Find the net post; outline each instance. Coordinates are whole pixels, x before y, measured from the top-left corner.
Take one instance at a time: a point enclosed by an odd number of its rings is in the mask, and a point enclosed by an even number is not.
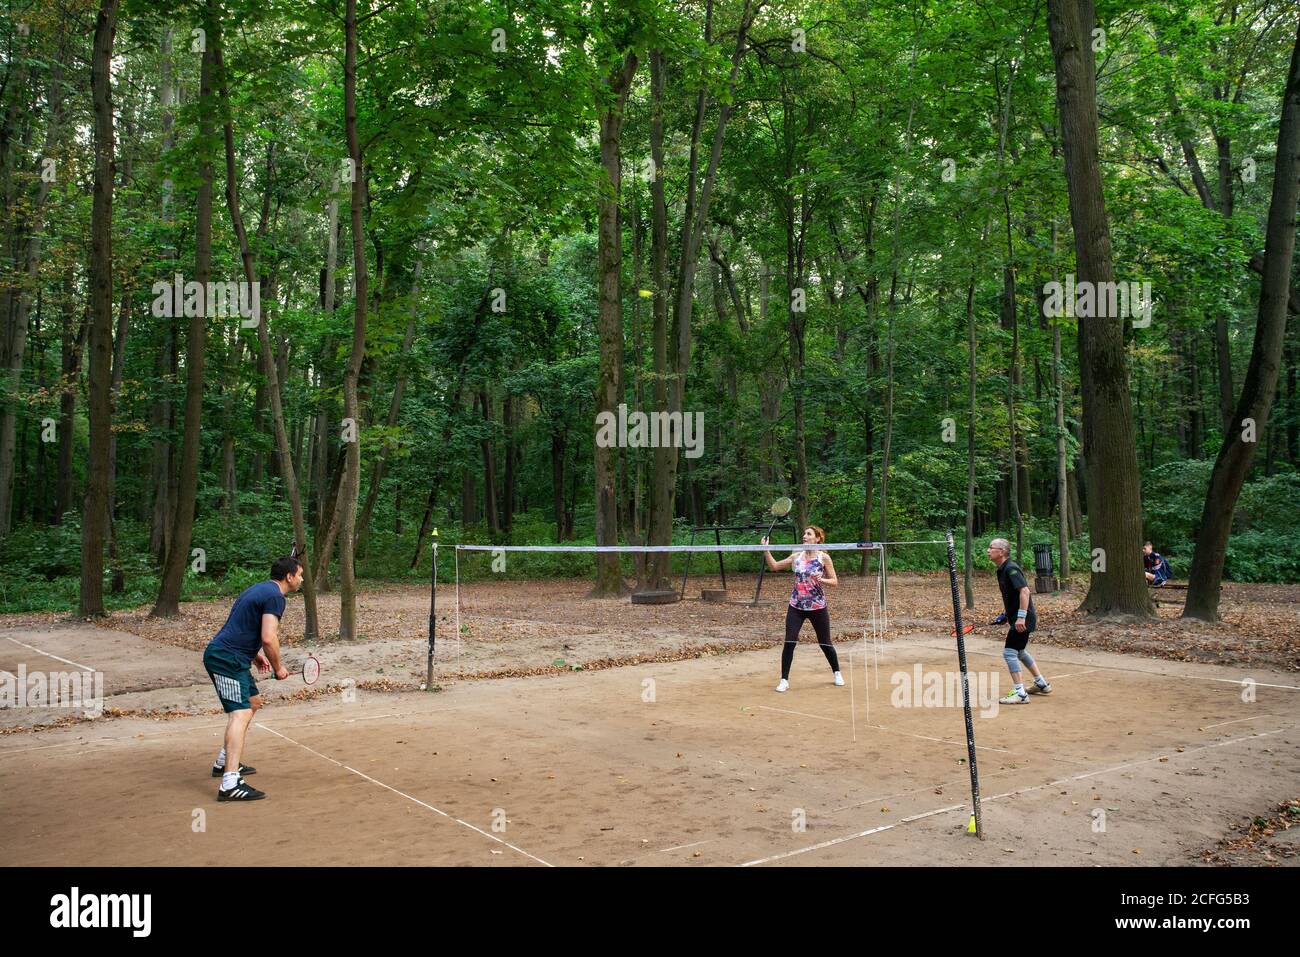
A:
[[[760,566],[756,578],[756,585],[753,599],[750,603],[751,607],[756,607],[758,604],[764,576],[766,568],[766,552],[760,556]],[[769,531],[769,540],[770,538],[770,529]]]
[[[437,566],[438,532],[436,526],[432,531],[431,606],[429,620],[426,677],[425,690],[433,691],[433,666],[436,638],[436,600]]]
[[[689,574],[691,562],[692,552],[687,552],[687,558],[679,594],[679,601],[684,600]],[[690,541],[690,545],[694,545],[696,536],[696,528],[692,527]],[[666,563],[671,573],[671,557],[669,557]],[[671,534],[670,536],[670,545],[671,543]]]
[[[727,588],[725,572],[725,567],[723,557],[723,553],[720,549],[717,554],[719,562],[720,573],[722,590],[725,592]],[[718,546],[721,546],[720,529],[715,526],[715,541]]]
[[[970,685],[963,631],[962,611],[958,588],[955,548],[952,532],[946,534],[946,541],[951,591],[959,664],[962,677],[963,704],[968,752],[968,762],[970,770],[973,813],[977,838],[985,840],[982,824],[976,749],[974,741],[973,724],[970,700]]]
[[[879,565],[880,604],[882,612],[882,616],[887,613],[887,543],[881,542],[880,546]]]

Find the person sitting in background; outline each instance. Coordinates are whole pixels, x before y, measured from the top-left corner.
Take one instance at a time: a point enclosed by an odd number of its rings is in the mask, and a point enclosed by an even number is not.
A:
[[[1158,587],[1171,578],[1168,563],[1159,553],[1155,552],[1151,541],[1146,541],[1143,547],[1143,557],[1146,581],[1151,587]]]

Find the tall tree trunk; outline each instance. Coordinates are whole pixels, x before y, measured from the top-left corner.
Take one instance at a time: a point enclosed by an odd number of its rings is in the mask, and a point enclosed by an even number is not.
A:
[[[893,413],[895,387],[894,364],[894,339],[893,332],[897,293],[898,275],[896,269],[892,276],[886,316],[886,354],[885,365],[886,381],[884,414],[885,418],[885,430],[882,448],[882,462],[880,492],[880,520],[879,524],[881,541],[888,541],[888,487],[893,431],[894,426]],[[882,565],[881,572],[882,578],[886,573],[886,569]],[[897,235],[894,246],[897,247]]]
[[[1220,420],[1220,424],[1225,436],[1231,427],[1234,408],[1234,389],[1227,319],[1222,309],[1216,309],[1214,328]]]
[[[72,315],[74,304],[72,269],[65,270],[61,313],[62,331],[62,370],[60,390],[60,415],[58,429],[58,476],[56,486],[55,524],[61,524],[65,515],[72,509],[74,496],[74,476],[75,412],[81,363],[90,328],[89,309],[85,310],[74,339],[72,328]]]
[[[1187,376],[1189,399],[1187,430],[1187,458],[1195,460],[1201,458],[1204,435],[1204,420],[1200,376],[1200,367],[1197,355],[1197,339],[1194,332],[1187,336],[1187,346],[1183,358]]]
[[[484,467],[484,492],[485,516],[489,534],[494,539],[499,538],[501,529],[498,508],[495,455],[493,441],[489,434],[480,441]],[[490,395],[486,388],[480,388],[478,395],[478,405],[485,425],[491,426],[495,425]]]
[[[363,217],[365,198],[365,175],[357,128],[356,84],[357,30],[356,0],[347,0],[345,18],[345,59],[344,80],[346,133],[353,172],[351,211],[355,301],[352,351],[344,382],[344,416],[358,433],[346,446],[345,473],[340,497],[341,519],[339,539],[340,581],[340,639],[349,641],[356,637],[354,556],[356,509],[359,492],[360,464],[358,385],[365,349],[368,296],[368,266],[365,253]]]
[[[614,101],[600,113],[600,155],[606,179],[598,202],[599,320],[600,361],[595,400],[597,414],[616,415],[622,392],[622,360],[624,341],[620,277],[622,257],[619,205],[621,182],[621,134],[624,117],[623,111],[638,62],[636,52],[627,52],[620,67],[611,70],[603,83]],[[618,538],[618,512],[616,492],[618,454],[615,447],[596,442],[594,448],[596,499],[595,528],[597,545],[616,545]],[[621,595],[625,591],[618,554],[597,555],[595,583],[591,592],[593,596]]]
[[[1094,563],[1089,591],[1082,607],[1087,612],[1153,615],[1153,607],[1137,557],[1142,543],[1142,513],[1132,410],[1122,322],[1118,317],[1092,317],[1078,319],[1084,431],[1083,454],[1087,470],[1089,528],[1092,548],[1100,548],[1103,564]],[[1058,109],[1061,121],[1066,175],[1079,279],[1093,284],[1113,281],[1111,246],[1099,165],[1095,69],[1090,36],[1096,19],[1092,0],[1049,0],[1049,29],[1056,68]]]
[[[566,450],[566,434],[558,423],[552,424],[551,439],[552,486],[552,502],[554,519],[556,524],[556,542],[559,543],[565,540],[564,534],[565,526],[565,509],[564,486]]]
[[[162,320],[167,324],[155,361],[155,375],[161,383],[160,394],[150,408],[150,427],[153,434],[151,464],[151,485],[153,500],[150,512],[150,554],[159,562],[163,561],[170,539],[170,510],[169,497],[174,458],[170,433],[174,415],[170,393],[173,382],[170,357],[175,350],[174,334],[175,318],[166,317]]]
[[[1266,434],[1281,364],[1296,236],[1296,209],[1300,191],[1300,26],[1298,30],[1282,99],[1272,193],[1266,229],[1264,260],[1254,344],[1241,395],[1212,472],[1201,517],[1189,579],[1184,617],[1211,620],[1217,619],[1222,575],[1233,512],[1254,455],[1258,438]]]
[[[319,536],[333,507],[333,499],[326,494],[331,478],[331,449],[333,445],[330,436],[329,400],[323,395],[325,378],[323,365],[332,351],[332,340],[326,335],[321,350],[321,365],[317,367],[315,375],[318,406],[312,435],[311,468],[309,511],[314,512],[319,544]]]
[[[809,525],[808,472],[806,441],[805,367],[806,363],[806,272],[803,254],[809,216],[806,190],[800,190],[799,213],[796,221],[794,196],[789,192],[782,197],[786,244],[786,271],[787,315],[789,346],[789,370],[794,402],[794,465],[793,480],[796,524],[800,532]],[[796,309],[794,297],[797,290],[803,298],[804,309]],[[795,170],[787,164],[787,182],[794,178]]]
[[[517,495],[516,485],[518,472],[516,467],[517,447],[515,432],[517,408],[514,396],[507,394],[503,403],[503,424],[505,431],[505,453],[502,522],[502,529],[508,542],[512,531],[515,503]]]
[[[968,404],[967,449],[967,488],[964,554],[964,599],[966,609],[974,609],[973,576],[973,550],[976,485],[976,465],[975,461],[977,394],[976,359],[977,344],[974,303],[976,280],[976,269],[972,268],[967,290],[966,309],[967,343],[968,347],[967,378]]]
[[[325,494],[330,478],[330,426],[328,401],[322,396],[319,401],[313,445],[311,493],[309,499],[314,505],[319,540],[320,530],[326,525],[326,514],[333,508],[334,498]],[[339,235],[338,198],[332,195],[328,207],[328,227],[325,271],[321,279],[321,305],[327,320],[334,312],[336,296],[336,273]],[[325,335],[322,343],[320,365],[317,370],[317,391],[324,385],[324,368],[330,364],[334,348],[332,337]]]
[[[50,499],[49,493],[53,486],[48,473],[48,442],[37,441],[35,471],[35,482],[31,502],[30,521],[34,524],[49,524]],[[47,349],[43,331],[43,294],[38,294],[36,312],[34,318],[34,335],[41,344],[37,368],[37,386],[43,394],[50,395],[46,369]]]
[[[643,545],[647,543],[648,520],[646,496],[646,454],[642,448],[628,452],[635,458],[630,479],[631,484],[628,521],[625,529],[627,540],[633,545]],[[635,410],[647,413],[645,381],[642,369],[644,352],[640,308],[642,227],[637,214],[633,221],[635,273],[633,287],[638,294],[633,297],[634,353],[636,361],[634,384]],[[636,578],[634,590],[639,592],[649,589],[647,554],[635,553],[633,557]]]
[[[385,423],[386,429],[390,431],[396,427],[407,381],[406,362],[414,341],[416,321],[419,311],[420,281],[423,262],[418,258],[413,270],[410,313],[398,359],[399,370]],[[359,556],[364,556],[368,539],[371,516],[378,497],[386,466],[386,461],[390,445],[386,440],[381,448],[372,468],[367,496],[358,524],[359,530],[357,551]]]
[[[650,140],[652,175],[649,192],[651,201],[651,250],[652,324],[653,403],[655,413],[668,413],[670,408],[668,299],[670,294],[668,275],[668,227],[665,184],[662,173],[664,161],[664,95],[666,66],[662,50],[651,50],[651,95]],[[669,456],[668,450],[656,447],[653,451],[649,495],[648,543],[662,545],[671,543],[673,518],[673,490],[676,480],[676,458]],[[656,591],[666,588],[671,571],[671,554],[653,553],[646,557],[645,588]]]
[[[185,422],[171,543],[165,560],[160,591],[152,613],[156,617],[175,617],[179,612],[179,602],[186,568],[189,564],[198,482],[204,378],[206,318],[206,304],[189,321],[187,342]],[[200,77],[199,130],[198,150],[199,178],[196,212],[195,280],[205,290],[211,276],[212,228],[212,193],[213,171],[210,150],[214,135],[213,75],[214,71],[213,44],[206,44],[202,57]],[[204,14],[204,23],[209,37],[220,27],[210,2]]]
[[[413,570],[418,567],[424,538],[428,530],[432,513],[443,478],[449,471],[447,464],[441,459],[436,459],[433,464],[425,512],[417,536],[415,548],[410,567]],[[456,420],[455,414],[465,377],[466,363],[462,357],[455,388],[448,391],[447,408],[443,418],[443,424],[438,448],[446,448],[450,442]],[[487,290],[480,303],[480,311],[485,308],[488,300]]]
[[[874,462],[875,428],[872,412],[872,381],[881,369],[876,334],[876,325],[879,303],[879,280],[875,270],[875,219],[879,198],[879,190],[873,187],[866,215],[865,244],[871,272],[865,284],[855,280],[854,286],[863,302],[866,312],[867,348],[867,380],[865,384],[863,405],[864,471],[863,515],[861,541],[872,541],[872,512],[874,504]],[[837,252],[843,264],[851,270],[851,260],[838,234],[834,217],[829,220],[830,232],[835,241]],[[865,577],[869,571],[871,552],[863,551],[859,561],[859,576]]]
[[[7,366],[3,370],[4,381],[0,383],[0,540],[8,535],[11,529],[15,472],[14,467],[17,413],[16,394],[19,388],[26,347],[31,290],[37,287],[41,260],[44,211],[52,183],[42,175],[32,207],[18,238],[22,254],[21,280],[12,294],[13,326],[8,331]],[[43,155],[47,157],[54,155],[61,131],[64,107],[62,67],[55,63],[51,67],[47,98],[48,112]]]
[[[777,464],[778,456],[778,446],[776,428],[780,418],[784,379],[779,370],[774,368],[772,360],[767,360],[759,374],[760,423],[759,466],[760,484],[766,489],[782,484],[780,471]],[[768,335],[767,322],[769,312],[771,272],[767,262],[760,264],[759,285],[759,312],[758,327],[761,335]]]
[[[759,9],[743,0],[732,56],[727,97],[720,107],[707,162],[701,177],[700,148],[709,95],[707,86],[697,92],[690,142],[671,329],[668,333],[672,347],[668,350],[669,368],[672,378],[667,396],[669,414],[684,414],[684,398],[692,345],[691,330],[696,277],[726,130],[734,105],[734,95],[740,64],[746,49],[748,30]],[[679,465],[679,448],[662,442],[654,457],[649,539],[652,544],[670,543]],[[663,204],[662,173],[662,112],[665,63],[661,49],[652,52],[652,70],[657,65],[659,78],[657,84],[652,76],[653,121],[659,121],[658,155],[654,157],[657,191],[651,191],[655,204]],[[671,568],[670,554],[656,554],[648,577],[661,588]],[[708,0],[705,11],[704,44],[713,45],[712,21],[715,3]],[[667,287],[657,287],[656,296],[667,296]],[[655,134],[652,130],[652,155],[655,151]],[[656,312],[656,334],[659,316]]]
[[[415,551],[409,567],[412,571],[418,567],[423,541],[430,527],[433,509],[436,503],[437,493],[437,486],[433,485],[430,490],[421,523],[417,532],[417,539]]]
[[[1286,444],[1288,460],[1293,466],[1297,464],[1300,445],[1300,405],[1297,401],[1297,349],[1292,345],[1285,350],[1287,370],[1287,405]]]
[[[888,484],[894,423],[893,414],[895,391],[894,356],[894,324],[897,301],[898,269],[903,198],[901,194],[901,170],[896,170],[893,183],[894,201],[894,217],[891,247],[891,284],[886,316],[886,371],[885,432],[882,450],[880,538],[882,542],[888,541]],[[916,100],[914,95],[910,102],[905,136],[904,167],[910,155]],[[914,42],[909,65],[908,84],[910,88],[917,59],[917,47]],[[887,562],[882,562],[880,572],[883,581],[887,576]],[[887,595],[887,587],[882,587],[882,596]]]
[[[264,377],[258,384],[255,393],[252,426],[254,434],[260,436],[265,432],[265,414],[267,405],[266,382]],[[264,480],[266,469],[264,453],[259,445],[253,452],[251,465],[248,473],[247,486],[252,489],[260,488]],[[275,473],[273,464],[271,473]],[[258,360],[260,364],[260,350]]]
[[[302,559],[304,610],[304,639],[313,640],[320,635],[315,585],[306,549],[307,535],[301,496],[292,459],[282,406],[278,372],[269,337],[268,318],[264,310],[256,317],[261,371],[265,379],[264,393],[269,400],[274,434],[280,460],[281,477],[290,502],[295,544]],[[233,121],[229,107],[221,45],[220,32],[210,38],[214,46],[215,65],[220,77],[219,87],[226,168],[226,200],[232,226],[238,242],[245,280],[251,289],[260,284],[256,261],[250,246],[240,207],[238,168],[236,161]],[[270,288],[262,302],[276,302],[274,289]],[[272,188],[272,180],[265,185],[268,193]]]
[[[120,565],[116,538],[117,438],[116,433],[111,433],[108,457],[108,470],[106,478],[106,524],[108,540],[108,552],[112,570],[111,591],[114,595],[124,592],[124,573]],[[110,413],[115,412],[124,374],[126,344],[129,333],[133,299],[133,290],[128,284],[124,290],[120,306],[113,351],[112,368],[110,379]],[[129,156],[124,163],[124,172],[129,170]],[[128,175],[123,175],[123,185],[127,182]]]
[[[82,519],[81,578],[79,612],[80,617],[103,616],[104,539],[106,535],[108,458],[111,432],[111,366],[113,289],[112,218],[114,141],[110,69],[115,36],[118,0],[101,0],[96,21],[92,59],[92,82],[95,166],[92,208],[90,280],[91,288],[91,315],[88,396],[90,423],[90,451],[87,463],[87,488]]]
[[[110,391],[110,409],[115,413],[124,375],[126,345],[130,330],[130,322],[133,309],[133,277],[129,272],[124,280],[114,344]],[[112,592],[119,595],[124,589],[124,574],[118,562],[115,518],[117,511],[117,436],[114,431],[110,437],[107,483],[107,509],[108,551],[113,568]],[[121,187],[128,189],[132,181],[132,134],[134,126],[133,110],[129,106],[124,111],[122,123],[122,136]]]
[[[339,517],[338,504],[345,463],[345,451],[341,443],[333,459],[333,467],[326,470],[327,474],[332,476],[330,486],[323,496],[324,502],[327,508],[322,521],[317,528],[316,547],[314,562],[314,572],[318,589],[323,592],[331,591],[329,572],[339,529]]]
[[[1057,467],[1058,545],[1061,582],[1065,584],[1070,574],[1069,559],[1069,505],[1067,448],[1064,409],[1064,372],[1061,355],[1061,326],[1057,321],[1053,326],[1053,381],[1055,393],[1055,411]]]
[[[236,401],[240,387],[243,344],[236,328],[230,331],[230,342],[223,371],[225,400],[221,418],[221,442],[220,463],[222,492],[217,503],[218,510],[228,513],[237,511],[237,474],[234,427]]]
[[[1009,259],[1003,271],[1002,325],[1013,333],[1008,366],[1006,404],[1008,419],[1008,499],[1015,531],[1015,561],[1023,565],[1023,521],[1021,505],[1022,492],[1018,459],[1018,432],[1016,418],[1015,394],[1019,381],[1019,334],[1015,295],[1015,281],[1014,272]],[[1010,257],[1010,226],[1008,209],[1007,235],[1008,253]]]
[[[170,525],[171,505],[169,499],[173,471],[174,453],[170,435],[174,414],[171,397],[173,365],[171,358],[175,353],[176,317],[164,317],[165,326],[155,364],[155,377],[163,384],[159,395],[151,406],[150,425],[154,437],[152,443],[151,484],[153,499],[150,520],[150,552],[159,563],[163,562],[170,542]],[[174,27],[168,24],[163,29],[160,51],[160,70],[159,101],[161,113],[162,148],[165,155],[174,148],[174,107],[176,100],[172,58]],[[176,248],[171,245],[173,184],[170,177],[165,177],[161,192],[161,215],[168,239],[170,257],[175,260]]]
[[[0,259],[4,260],[4,280],[0,285],[0,368],[7,367],[9,323],[11,318],[12,292],[7,273],[16,268],[19,249],[13,244],[16,237],[14,216],[18,209],[14,176],[17,151],[15,141],[20,119],[30,107],[29,64],[34,60],[32,40],[25,42],[10,32],[12,54],[6,49],[6,71],[0,89],[0,211]],[[29,144],[20,141],[23,148]]]
[[[477,523],[479,519],[478,508],[478,488],[475,474],[469,467],[463,467],[461,473],[462,501],[461,520],[463,525],[469,525]]]

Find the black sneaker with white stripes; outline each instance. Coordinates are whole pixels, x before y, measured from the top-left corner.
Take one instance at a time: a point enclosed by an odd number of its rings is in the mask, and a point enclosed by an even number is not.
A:
[[[239,769],[240,775],[250,775],[256,773],[255,767],[245,765],[241,763]],[[212,768],[211,776],[217,778],[221,777],[225,772],[225,768],[214,765]]]
[[[218,801],[248,801],[259,800],[266,797],[265,793],[250,786],[241,778],[234,787],[227,789],[219,789],[217,797]]]

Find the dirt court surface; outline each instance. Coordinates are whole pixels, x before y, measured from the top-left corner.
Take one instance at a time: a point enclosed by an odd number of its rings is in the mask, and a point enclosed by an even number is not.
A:
[[[1300,684],[1285,655],[1239,624],[1188,628],[1199,654],[1165,648],[1167,661],[1074,642],[1065,608],[1053,634],[1051,596],[1041,596],[1045,630],[1030,643],[1055,690],[1022,706],[990,707],[993,690],[1008,691],[999,629],[981,627],[968,640],[976,709],[974,721],[987,841],[965,834],[970,796],[961,701],[944,702],[935,688],[958,664],[943,612],[942,578],[895,578],[888,633],[878,644],[870,639],[870,589],[851,581],[832,598],[836,640],[848,686],[834,687],[819,649],[808,640],[798,648],[788,694],[775,694],[783,602],[752,609],[736,605],[631,606],[626,600],[582,601],[583,582],[476,584],[462,587],[458,644],[454,608],[440,606],[436,693],[413,691],[423,677],[427,598],[416,588],[368,591],[360,601],[365,641],[312,645],[325,666],[321,689],[262,681],[270,706],[258,714],[245,757],[269,799],[248,805],[218,804],[209,770],[225,724],[197,654],[226,615],[227,604],[188,605],[177,622],[150,622],[142,612],[112,616],[105,627],[44,620],[0,621],[0,672],[92,669],[104,674],[105,717],[87,721],[67,708],[5,708],[0,716],[0,856],[9,865],[223,865],[246,860],[280,864],[529,865],[1188,864],[1206,862],[1295,863],[1293,855],[1212,858],[1206,851],[1235,837],[1230,825],[1270,813],[1300,792]],[[1239,636],[1238,665],[1215,665],[1214,633]],[[1280,592],[1263,618],[1295,619],[1293,596]],[[291,599],[285,633],[301,632],[301,606]],[[1131,629],[1142,642],[1178,621]],[[992,599],[981,588],[979,622],[991,617]]]

